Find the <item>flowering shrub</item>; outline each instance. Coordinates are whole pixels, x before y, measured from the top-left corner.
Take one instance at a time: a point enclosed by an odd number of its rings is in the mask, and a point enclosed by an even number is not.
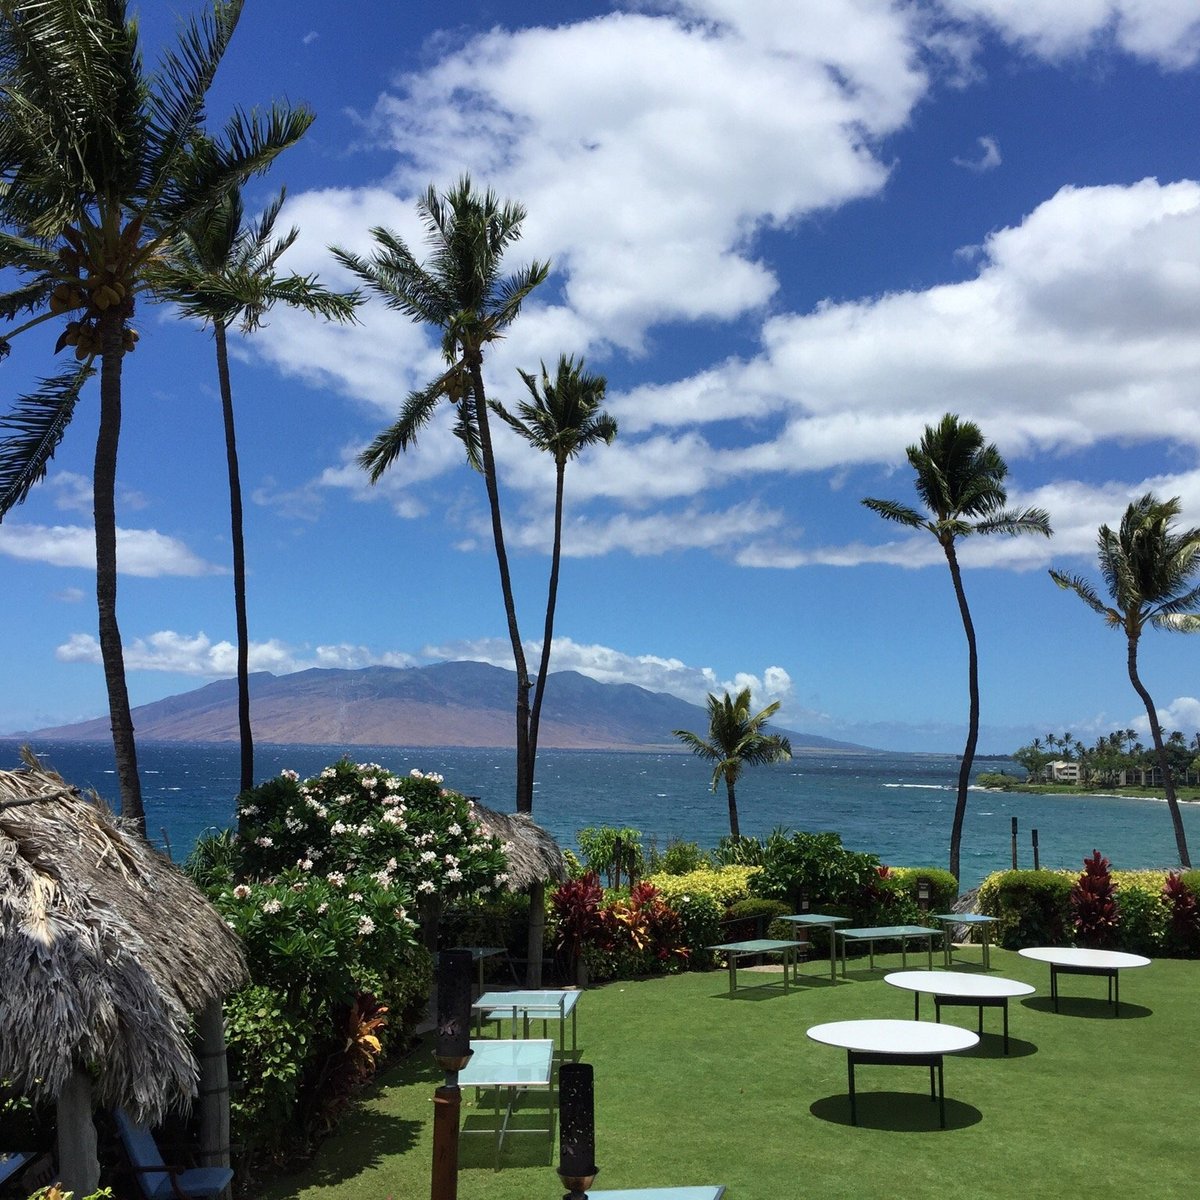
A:
[[[262,880],[292,869],[335,882],[340,877],[373,872],[383,887],[405,888],[412,897],[435,893],[446,899],[462,894],[502,889],[508,878],[502,844],[481,829],[471,800],[441,788],[441,776],[414,771],[403,778],[375,764],[355,764],[345,758],[305,782],[291,770],[239,797],[239,836],[244,874]]]
[[[627,971],[636,974],[681,968],[687,962],[689,951],[683,940],[683,923],[678,913],[666,904],[653,884],[643,881],[632,887],[628,899],[621,898],[614,900],[605,912],[611,930],[610,945],[618,956],[629,959]]]
[[[1093,948],[1109,948],[1116,942],[1119,919],[1116,891],[1109,869],[1109,860],[1103,858],[1098,850],[1094,850],[1092,857],[1084,859],[1084,869],[1069,897],[1078,944]]]
[[[612,933],[600,910],[604,895],[598,876],[593,870],[578,878],[569,880],[560,885],[551,896],[551,912],[556,926],[556,947],[566,954],[572,964],[577,963],[587,945],[606,949]]]
[[[1169,948],[1175,953],[1185,957],[1200,957],[1200,904],[1195,893],[1178,872],[1170,872],[1164,884],[1162,893],[1169,910],[1167,937]]]

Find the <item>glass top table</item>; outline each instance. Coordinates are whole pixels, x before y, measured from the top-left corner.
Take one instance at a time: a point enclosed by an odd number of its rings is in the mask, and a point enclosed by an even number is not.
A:
[[[961,925],[981,929],[982,961],[984,970],[990,970],[990,925],[998,923],[998,918],[976,913],[945,913],[935,915],[935,919],[943,924],[943,933],[944,964],[948,967],[952,965],[952,930],[954,926]]]
[[[606,1190],[602,1191],[590,1190],[587,1193],[589,1200],[721,1200],[725,1193],[725,1186],[668,1187],[639,1189]]]
[[[837,961],[836,940],[831,933],[836,926],[850,923],[851,918],[819,913],[804,913],[784,916],[777,919],[802,928],[828,928],[830,932],[830,979],[836,982],[836,965]],[[798,960],[795,969],[798,974],[799,964]]]
[[[484,1016],[490,1019],[512,1019],[514,1036],[518,1017],[523,1021],[523,1036],[528,1037],[530,1017],[543,1020],[543,1035],[548,1020],[558,1020],[560,1024],[559,1033],[560,1053],[565,1054],[566,1017],[571,1017],[572,1053],[577,1050],[577,1021],[576,1006],[583,993],[576,989],[541,989],[535,990],[493,991],[484,993],[471,1005],[477,1016],[477,1032],[481,1033]]]
[[[473,1056],[458,1075],[458,1086],[493,1090],[495,1095],[494,1122],[495,1150],[495,1166],[498,1171],[504,1139],[508,1134],[546,1134],[551,1150],[554,1122],[554,1096],[552,1076],[554,1042],[550,1039],[473,1039],[470,1044]],[[521,1091],[534,1088],[546,1089],[548,1096],[546,1128],[509,1128]],[[470,1129],[465,1122],[460,1133],[466,1135],[494,1131]],[[501,1092],[507,1092],[507,1106],[502,1116],[500,1105]]]
[[[727,956],[729,979],[729,996],[733,997],[737,990],[736,962],[739,957],[778,954],[783,958],[783,988],[785,995],[789,989],[789,975],[794,968],[796,949],[798,945],[795,939],[769,939],[763,938],[738,941],[707,946],[706,949],[723,953]],[[774,986],[774,979],[756,986]]]
[[[901,947],[902,965],[907,966],[906,945],[908,939],[926,939],[928,966],[932,970],[932,937],[942,935],[941,931],[926,926],[910,925],[897,925],[895,926],[864,927],[848,929],[840,928],[833,929],[833,937],[841,939],[842,976],[846,977],[846,946],[848,941],[865,941],[869,945],[870,969],[874,970],[874,942],[882,940],[899,940]]]

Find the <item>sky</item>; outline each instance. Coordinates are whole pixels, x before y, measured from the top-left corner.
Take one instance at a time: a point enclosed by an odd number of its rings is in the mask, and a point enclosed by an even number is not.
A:
[[[1147,721],[1127,678],[1123,637],[1048,578],[1050,567],[1096,580],[1096,531],[1147,490],[1182,501],[1182,526],[1200,525],[1200,18],[1194,0],[720,0],[399,4],[250,0],[210,97],[209,120],[281,97],[316,110],[310,134],[245,189],[250,210],[288,187],[281,225],[301,231],[281,265],[351,288],[329,245],[370,253],[373,226],[390,228],[424,256],[416,197],[468,175],[528,210],[509,267],[549,258],[552,273],[484,364],[489,396],[513,404],[524,391],[518,374],[571,353],[604,377],[619,436],[568,466],[565,540],[552,666],[704,701],[707,692],[748,685],[780,726],[890,750],[960,751],[967,715],[966,644],[945,560],[932,536],[886,523],[859,503],[866,496],[917,504],[904,450],[947,411],[976,422],[1007,460],[1009,503],[1048,510],[1054,537],[969,538],[959,547],[980,649],[983,753],[1003,753],[1050,731],[1095,737]],[[354,458],[440,366],[437,339],[374,300],[350,329],[280,310],[234,348],[233,380],[246,511],[252,668],[273,671],[473,659],[511,665],[482,478],[467,466],[445,410],[374,487]],[[193,689],[235,670],[228,499],[211,334],[163,306],[140,307],[138,351],[127,358],[118,490],[120,622],[134,704]],[[0,523],[0,732],[96,717],[107,707],[96,636],[90,483],[99,395],[91,386],[44,482]],[[540,645],[553,509],[553,463],[506,433],[497,436],[501,493],[524,641]],[[1140,668],[1168,728],[1200,730],[1200,639],[1149,631]],[[9,398],[53,370],[50,339],[20,338],[2,370]],[[142,31],[149,62],[191,3],[142,0]]]

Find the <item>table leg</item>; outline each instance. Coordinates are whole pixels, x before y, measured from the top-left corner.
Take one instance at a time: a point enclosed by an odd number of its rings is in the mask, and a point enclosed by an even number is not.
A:
[[[1004,1053],[1007,1055],[1009,1051],[1009,1034],[1008,1011],[1008,998],[1004,996],[1003,1009],[1003,1041]]]
[[[851,1112],[851,1121],[852,1125],[857,1126],[856,1095],[855,1084],[854,1056],[852,1051],[848,1051],[848,1062],[849,1092]]]
[[[789,991],[789,971],[793,969],[796,961],[792,949],[785,949],[783,952],[783,972],[784,992],[786,996]]]
[[[874,969],[874,960],[873,953],[874,939],[868,939],[869,953],[869,969],[873,971]]]
[[[927,966],[929,970],[932,970],[932,934],[926,936],[927,946]]]
[[[984,971],[990,970],[989,937],[989,928],[985,923],[982,927],[982,954]]]
[[[731,997],[735,994],[736,988],[736,969],[735,965],[736,959],[736,952],[729,950],[728,955],[729,985],[729,994]]]
[[[952,965],[952,939],[950,936],[950,929],[953,927],[948,923],[943,921],[943,943],[944,965],[948,970]]]
[[[1057,967],[1051,963],[1051,994],[1055,1013],[1059,1013],[1058,998],[1058,974]]]
[[[914,992],[914,1020],[919,1020],[920,992]]]
[[[941,1129],[946,1129],[944,1094],[944,1060],[942,1056],[939,1056],[937,1062],[938,1086],[938,1093],[940,1124]]]
[[[831,982],[836,982],[836,947],[835,926],[829,926],[830,946],[830,958]]]
[[[1115,986],[1115,1015],[1119,1017],[1120,1006],[1119,987],[1119,973],[1114,969],[1111,978]]]
[[[900,939],[901,940],[902,962],[902,968],[906,967],[906,938],[902,935]]]

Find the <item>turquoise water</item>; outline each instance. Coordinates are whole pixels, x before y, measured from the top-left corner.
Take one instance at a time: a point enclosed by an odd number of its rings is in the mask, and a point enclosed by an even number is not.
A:
[[[764,836],[774,828],[836,831],[849,848],[871,852],[893,865],[946,865],[958,764],[953,757],[883,754],[859,756],[804,755],[784,765],[746,771],[737,791],[742,834]],[[724,787],[715,795],[708,790],[710,774],[702,762],[686,754],[547,751],[540,753],[533,816],[565,845],[574,845],[577,829],[600,824],[632,826],[663,847],[673,837],[710,847],[729,830]],[[991,871],[1011,865],[1011,821],[1017,818],[1019,864],[1032,866],[1031,831],[1038,830],[1041,865],[1077,867],[1096,848],[1120,868],[1170,866],[1178,861],[1168,813],[1164,802],[1113,798],[1032,796],[972,790],[965,826],[962,859],[963,886],[973,886]],[[237,746],[228,744],[143,743],[138,747],[149,833],[181,859],[203,830],[231,823],[239,770]],[[405,773],[414,768],[443,774],[447,784],[499,810],[512,810],[514,759],[510,751],[354,747],[351,756]],[[74,784],[93,787],[115,806],[118,796],[110,745],[46,742],[34,746]],[[341,748],[303,746],[257,746],[255,771],[260,781],[287,767],[309,776],[340,756]],[[1193,854],[1200,855],[1200,805],[1185,805],[1184,820]],[[17,742],[0,740],[0,768],[17,767]],[[981,769],[997,771],[1003,765],[988,761]]]

